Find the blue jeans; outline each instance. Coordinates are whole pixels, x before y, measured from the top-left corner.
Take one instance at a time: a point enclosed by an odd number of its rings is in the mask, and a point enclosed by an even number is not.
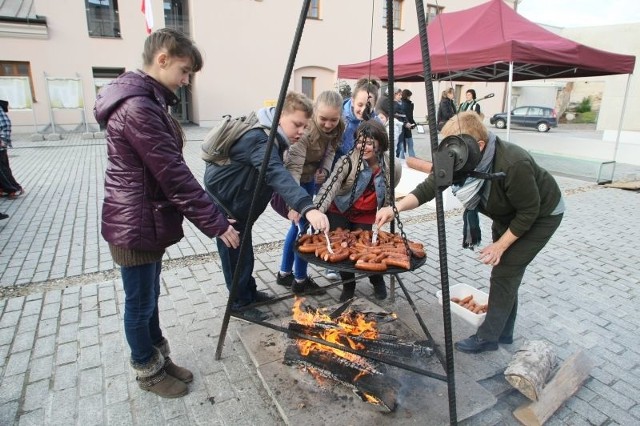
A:
[[[235,299],[232,304],[232,309],[237,309],[256,301],[256,297],[257,287],[255,279],[252,275],[254,267],[254,255],[251,234],[248,239],[248,245],[241,259],[240,254],[240,247],[236,248],[227,247],[221,239],[216,238],[217,245],[227,289],[231,292],[236,265],[240,262],[241,266],[239,273],[238,288]],[[240,233],[240,238],[242,241],[244,230],[239,229]]]
[[[125,335],[131,351],[131,360],[136,363],[141,364],[147,363],[155,353],[154,344],[159,344],[163,339],[162,333],[159,322],[158,301],[160,294],[160,276],[162,261],[131,267],[121,267],[121,275],[125,294],[124,323]]]
[[[283,249],[282,259],[280,269],[283,272],[291,272],[293,268],[294,278],[298,280],[303,280],[307,278],[307,271],[308,263],[298,256],[295,252],[295,243],[297,236],[299,233],[299,228],[292,222],[291,226],[285,238]],[[313,196],[315,191],[315,181],[313,181],[306,183],[301,183],[301,185],[309,194]],[[300,229],[304,229],[306,225],[305,219],[301,218],[300,223]]]
[[[412,138],[407,138],[400,136],[398,143],[398,147],[396,151],[396,157],[404,159],[405,157],[405,143],[407,148],[408,154],[411,157],[415,157],[414,144]]]

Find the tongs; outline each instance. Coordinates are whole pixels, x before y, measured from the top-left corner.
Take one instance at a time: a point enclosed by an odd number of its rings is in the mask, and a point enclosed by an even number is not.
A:
[[[374,245],[374,247],[377,243],[378,235],[378,227],[375,223],[373,226],[372,241],[372,245]]]
[[[324,231],[326,232],[324,233],[327,245],[327,249],[330,254],[334,254],[334,252],[331,246],[331,243],[329,237],[328,232]]]
[[[376,223],[373,224],[372,244],[373,245],[375,246],[377,244],[378,234],[378,227]],[[376,216],[377,218],[378,209],[377,207],[376,210]]]

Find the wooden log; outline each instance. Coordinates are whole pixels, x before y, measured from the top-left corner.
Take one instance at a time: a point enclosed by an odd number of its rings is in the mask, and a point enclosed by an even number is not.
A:
[[[523,424],[527,426],[534,425],[543,425],[553,414],[556,410],[578,390],[589,375],[594,364],[584,352],[580,350],[569,357],[560,367],[555,375],[542,391],[538,401],[525,404],[518,408],[513,412],[514,416]]]
[[[378,406],[382,410],[388,412],[394,411],[397,406],[397,399],[401,384],[395,379],[384,374],[384,367],[356,356],[359,360],[348,360],[326,351],[313,351],[305,356],[301,355],[296,344],[287,346],[283,362],[288,365],[295,364],[314,368],[323,376],[339,382],[352,388],[362,400]],[[368,395],[375,398],[367,398]]]
[[[543,388],[556,364],[556,356],[552,347],[548,342],[539,340],[535,341],[528,341],[518,350],[509,364],[504,373],[505,379],[514,387],[526,396],[533,401],[537,401],[540,393]]]
[[[406,359],[431,357],[435,351],[424,342],[418,343],[404,342],[399,340],[393,336],[380,335],[378,339],[371,339],[360,336],[342,336],[339,342],[344,345],[349,345],[348,339],[364,346],[360,351],[364,353],[368,352],[377,355],[381,360],[388,359],[397,359],[398,357]],[[330,329],[337,329],[337,326],[325,323],[318,323],[309,326],[300,324],[295,322],[290,322],[288,328],[293,331],[315,337],[320,337],[320,333]],[[288,337],[296,337],[292,335]]]

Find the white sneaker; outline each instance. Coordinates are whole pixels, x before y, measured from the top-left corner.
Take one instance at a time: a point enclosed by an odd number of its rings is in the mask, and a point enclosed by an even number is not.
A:
[[[341,279],[337,271],[329,269],[326,269],[325,272],[325,277],[328,279],[333,281]]]

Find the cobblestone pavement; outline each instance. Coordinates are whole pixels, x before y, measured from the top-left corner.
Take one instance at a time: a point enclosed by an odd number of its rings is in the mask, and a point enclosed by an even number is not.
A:
[[[118,275],[99,230],[103,171],[105,164],[105,143],[103,139],[81,140],[78,134],[69,134],[61,141],[28,142],[27,135],[17,135],[9,157],[15,174],[27,194],[16,200],[0,199],[0,210],[10,215],[0,226],[0,424],[79,424],[163,424],[278,425],[284,422],[263,387],[236,333],[245,324],[232,318],[221,361],[213,360],[227,297],[214,244],[187,222],[183,241],[167,250],[162,278],[161,319],[176,361],[193,369],[195,376],[188,396],[177,400],[165,400],[139,390],[128,364],[128,350],[122,330],[123,294]],[[640,275],[637,268],[640,213],[639,193],[594,185],[593,181],[557,176],[569,206],[563,223],[550,243],[529,267],[520,292],[520,310],[512,353],[526,339],[544,339],[552,343],[561,360],[582,348],[596,364],[589,379],[571,400],[560,408],[547,425],[640,425],[640,319],[636,313],[640,294]],[[429,258],[423,268],[402,275],[405,285],[419,305],[439,307],[435,296],[439,283],[436,215],[432,207],[424,206],[402,217],[408,236],[429,246]],[[260,286],[282,294],[283,290],[274,284],[273,273],[279,266],[281,243],[288,225],[269,208],[253,228],[257,254],[256,275]],[[461,216],[455,210],[445,216],[450,283],[465,282],[487,291],[489,269],[478,262],[472,252],[460,249]],[[525,400],[514,390],[501,392],[496,406],[464,422],[470,424],[517,424],[510,412]],[[198,156],[198,142],[207,130],[189,127],[185,156],[197,179],[202,180],[204,167]],[[640,177],[640,166],[618,165],[616,177]],[[277,316],[290,309],[286,301],[269,307]],[[322,302],[336,301],[340,289],[331,289]],[[327,282],[314,267],[312,274],[321,285]],[[490,235],[488,220],[482,220],[483,235]],[[358,286],[358,294],[368,297],[368,293]],[[407,302],[399,296],[394,304]]]

